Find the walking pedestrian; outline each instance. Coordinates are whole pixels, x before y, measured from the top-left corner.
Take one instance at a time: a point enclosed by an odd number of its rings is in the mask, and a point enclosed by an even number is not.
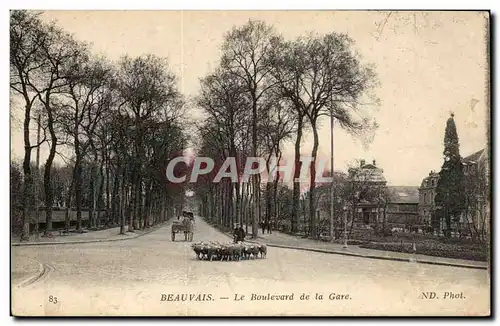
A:
[[[239,228],[239,241],[242,242],[245,240],[246,234],[243,228],[242,227],[241,225]]]
[[[235,243],[237,243],[239,239],[239,233],[240,235],[239,226],[237,225],[235,225],[233,232],[233,239]]]

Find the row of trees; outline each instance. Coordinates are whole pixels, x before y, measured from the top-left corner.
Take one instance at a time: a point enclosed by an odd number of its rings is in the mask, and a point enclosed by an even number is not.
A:
[[[93,55],[89,49],[89,45],[78,41],[55,24],[43,22],[39,14],[25,11],[12,11],[10,21],[10,87],[13,99],[22,103],[24,140],[25,149],[22,165],[22,186],[20,222],[23,226],[22,238],[26,239],[29,234],[29,224],[37,210],[38,200],[42,198],[45,208],[45,234],[50,234],[52,227],[52,208],[54,204],[54,161],[57,155],[65,158],[71,170],[71,176],[65,186],[66,228],[69,228],[69,210],[74,205],[77,215],[77,229],[82,229],[82,207],[84,196],[89,204],[90,227],[96,227],[101,221],[100,212],[106,210],[105,224],[119,223],[123,233],[127,224],[130,231],[166,219],[168,209],[172,210],[175,204],[182,204],[183,190],[181,185],[168,185],[164,171],[165,165],[169,158],[183,152],[187,145],[187,139],[182,124],[184,100],[177,87],[176,77],[170,72],[167,60],[151,55],[132,58],[126,56],[117,62],[112,62],[103,57]],[[48,155],[43,168],[43,192],[35,198],[34,188],[39,173],[38,163],[33,167],[32,160],[33,151],[43,145],[48,146]],[[40,127],[42,136],[36,143],[32,142],[32,128],[34,124]],[[71,155],[62,155],[69,151]]]
[[[371,92],[377,84],[373,68],[362,63],[351,39],[345,34],[333,33],[322,35],[311,34],[291,40],[285,40],[270,26],[263,22],[250,20],[246,25],[235,27],[225,35],[222,47],[222,56],[216,69],[201,80],[201,91],[195,103],[205,112],[207,118],[199,128],[199,155],[211,157],[221,164],[228,157],[235,157],[240,176],[247,157],[265,157],[267,174],[273,175],[273,161],[280,162],[284,144],[294,140],[295,152],[294,179],[299,177],[300,171],[301,144],[306,131],[313,134],[312,160],[316,161],[319,144],[318,128],[322,116],[332,115],[342,128],[352,134],[369,141],[376,126],[363,109],[372,107],[378,103]],[[280,178],[279,173],[273,182],[262,182],[260,175],[253,176],[250,183],[240,179],[236,182],[226,179],[219,183],[212,183],[215,172],[197,183],[196,192],[204,205],[205,215],[228,227],[235,222],[252,221],[254,237],[257,233],[257,223],[262,219],[268,221],[279,215],[281,205],[278,197]],[[316,165],[311,163],[308,194],[311,234],[316,234]],[[291,232],[297,232],[299,212],[300,182],[294,182],[291,203]],[[260,205],[263,197],[265,204]]]

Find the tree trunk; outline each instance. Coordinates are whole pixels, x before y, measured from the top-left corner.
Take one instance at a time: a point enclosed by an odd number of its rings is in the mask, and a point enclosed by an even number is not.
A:
[[[235,219],[236,223],[240,223],[240,225],[242,221],[241,214],[241,203],[240,188],[239,177],[235,185],[236,196],[235,209]]]
[[[97,227],[100,227],[102,222],[102,211],[103,211],[105,207],[104,198],[104,188],[105,184],[104,175],[104,157],[103,155],[103,160],[99,169],[99,179],[98,177],[99,183],[96,199],[97,205],[97,216],[96,214],[97,219],[96,223]]]
[[[143,229],[150,226],[149,225],[150,219],[152,214],[153,200],[153,182],[154,181],[150,180],[146,189],[146,198],[145,213],[145,217]]]
[[[221,193],[221,200],[220,205],[221,213],[221,219],[219,224],[222,226],[226,225],[225,224],[226,218],[226,204],[227,206],[226,199],[226,191],[224,182],[222,182],[220,183]]]
[[[274,205],[274,211],[273,213],[276,219],[278,219],[279,215],[278,211],[279,209],[279,205],[277,201],[277,193],[278,185],[280,177],[279,173],[276,173],[276,177],[274,181],[273,179],[273,186],[272,201]],[[276,152],[277,160],[278,164],[277,162],[278,165],[280,161],[282,156],[282,155],[280,150],[278,150]]]
[[[228,200],[228,204],[229,202],[228,209],[228,226],[232,228],[234,224],[234,190],[233,183],[230,181],[229,180],[227,184],[229,197]]]
[[[211,222],[213,219],[213,196],[211,192],[207,195],[208,207],[207,212],[208,216],[205,216],[206,218],[208,217],[208,220]]]
[[[135,198],[136,198],[135,193],[135,188],[134,190],[135,185],[128,187],[131,189],[127,189],[128,205],[127,215],[128,221],[128,232],[134,232],[133,221],[133,216],[135,213],[135,205],[136,207]]]
[[[75,189],[75,195],[77,215],[77,225],[76,229],[81,231],[82,223],[82,156],[79,139],[79,112],[78,108],[77,101],[75,101],[75,105],[74,126],[73,131],[74,141],[75,159],[75,163],[73,176]]]
[[[222,224],[221,223],[221,212],[220,208],[221,198],[220,192],[221,193],[220,185],[222,184],[218,183],[216,186],[215,203],[215,218],[214,222],[218,225]]]
[[[312,162],[310,166],[310,176],[309,199],[309,210],[310,224],[311,234],[314,239],[318,238],[316,223],[316,216],[315,193],[316,164],[316,160],[319,143],[318,135],[315,120],[311,124],[313,128],[313,135],[314,140],[312,152]]]
[[[140,229],[143,218],[142,214],[143,212],[143,184],[141,176],[139,176],[138,186],[136,189],[136,213],[134,217],[134,229]]]
[[[73,174],[68,191],[66,198],[66,202],[65,219],[65,227],[66,231],[69,231],[70,227],[70,214],[72,207],[72,197],[74,189],[75,167],[73,170]]]
[[[29,240],[31,214],[33,210],[32,200],[33,194],[33,178],[31,168],[31,150],[32,150],[30,142],[29,130],[31,117],[31,108],[32,104],[26,98],[27,103],[25,106],[24,131],[24,144],[25,150],[23,164],[24,183],[23,190],[23,210],[21,218],[21,224],[22,228],[21,237],[21,241],[25,241]],[[27,98],[27,95],[24,96]]]
[[[111,212],[112,223],[116,225],[116,223],[119,219],[121,223],[121,221],[119,212],[118,212],[120,205],[121,200],[120,195],[120,186],[119,182],[120,178],[120,173],[121,175],[119,168],[118,168],[115,175],[113,182],[111,197],[111,206],[109,211]]]
[[[76,158],[74,170],[74,177],[75,195],[76,215],[77,224],[76,229],[81,231],[82,225],[82,161],[80,156],[80,152],[76,150],[76,144],[79,142],[75,140],[75,144]]]
[[[303,120],[304,116],[299,113],[297,124],[297,130],[295,143],[294,172],[293,194],[292,199],[292,210],[291,233],[298,233],[298,219],[300,212],[299,213],[300,190],[300,182],[296,181],[300,176],[301,165],[300,158],[300,148],[302,136]]]
[[[258,234],[257,230],[258,226],[258,222],[260,221],[260,212],[259,205],[260,207],[259,184],[259,180],[258,175],[252,175],[253,185],[254,183],[255,205],[255,209],[253,218],[252,229],[252,238],[256,239]],[[257,106],[256,89],[252,89],[251,93],[252,99],[252,155],[254,158],[257,157]]]
[[[104,151],[104,157],[106,158],[105,163],[106,161],[105,167],[106,165],[105,173],[106,173],[105,177],[106,181],[106,187],[105,191],[106,195],[106,202],[105,207],[106,213],[107,225],[109,226],[112,224],[116,224],[113,218],[114,216],[110,213],[111,207],[110,177],[111,173],[110,168],[110,162],[109,153],[106,151]]]
[[[266,201],[265,206],[265,222],[269,224],[270,224],[272,207],[271,200],[272,183],[269,182],[269,179],[266,184],[265,197]],[[271,154],[267,157],[266,162],[266,166],[268,173],[268,178],[271,178],[270,164]]]
[[[239,221],[238,221],[241,226],[243,226],[244,220],[245,208],[246,210],[245,198],[246,194],[245,190],[245,186],[242,182],[241,187],[240,206],[240,212]]]
[[[127,185],[126,178],[127,172],[126,174],[126,169],[123,169],[122,174],[123,172],[123,176],[121,182],[121,195],[119,208],[120,212],[120,234],[125,234],[125,230],[126,218],[127,218],[125,210],[129,205],[127,197]]]
[[[97,167],[95,166],[95,162],[97,162],[97,157],[96,157],[94,162],[91,167],[91,171],[90,190],[91,194],[89,212],[89,220],[90,228],[96,228],[96,210],[97,204],[96,206],[97,196],[97,190],[98,182],[97,177],[98,173],[97,172]]]
[[[52,165],[56,152],[57,141],[57,137],[54,128],[54,119],[50,105],[49,96],[47,93],[45,107],[47,112],[48,120],[48,125],[51,139],[50,146],[49,155],[45,164],[44,177],[45,202],[46,210],[46,229],[44,235],[47,236],[51,236],[52,226],[52,218],[53,194],[53,190],[51,174]]]
[[[163,214],[162,220],[163,222],[167,221],[167,200],[168,200],[166,192],[164,190],[163,195],[163,202],[162,200]]]
[[[95,186],[95,180],[94,169],[93,165],[91,165],[90,170],[90,175],[91,175],[89,183],[89,187],[90,195],[89,201],[88,220],[87,224],[88,223],[87,227],[92,228],[94,227],[93,222],[94,218],[94,214],[95,194],[94,190]]]

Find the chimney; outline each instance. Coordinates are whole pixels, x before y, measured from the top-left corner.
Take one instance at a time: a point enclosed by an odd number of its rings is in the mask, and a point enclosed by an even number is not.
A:
[[[376,160],[373,160],[373,165],[376,166]]]
[[[360,162],[360,167],[363,167],[365,165],[365,161],[363,158]]]

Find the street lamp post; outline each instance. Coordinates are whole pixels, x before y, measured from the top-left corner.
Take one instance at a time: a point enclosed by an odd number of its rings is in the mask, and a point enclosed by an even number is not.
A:
[[[347,249],[348,248],[347,239],[347,207],[345,206],[343,207],[344,219],[344,241],[343,248]]]
[[[330,115],[331,133],[331,158],[330,156],[331,162],[331,179],[332,177],[330,196],[330,241],[333,242],[334,236],[334,194],[335,190],[334,181],[334,137],[333,139],[334,133],[334,124],[333,109]]]

